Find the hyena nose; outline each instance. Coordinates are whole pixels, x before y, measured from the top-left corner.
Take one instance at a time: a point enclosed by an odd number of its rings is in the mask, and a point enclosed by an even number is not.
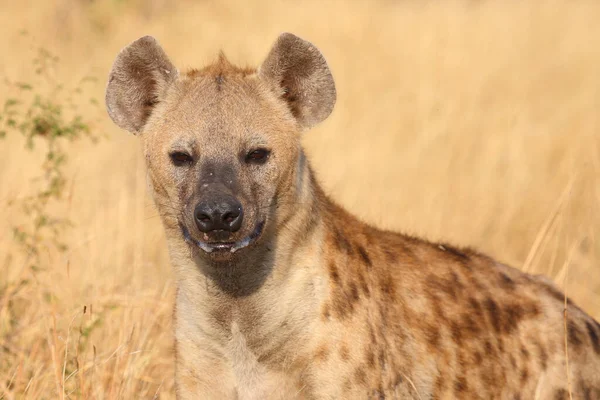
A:
[[[231,232],[235,232],[239,230],[242,224],[243,216],[243,210],[241,205],[234,197],[228,197],[217,201],[202,201],[195,207],[194,214],[195,221],[200,231],[206,233],[213,231],[221,230]]]

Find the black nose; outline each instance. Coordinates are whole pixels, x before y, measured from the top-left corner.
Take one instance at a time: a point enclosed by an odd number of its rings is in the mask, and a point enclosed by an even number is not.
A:
[[[242,225],[243,215],[243,210],[241,205],[234,197],[227,197],[216,200],[201,201],[195,208],[194,213],[195,221],[200,231],[207,233],[213,231],[220,230],[232,232],[238,231]]]

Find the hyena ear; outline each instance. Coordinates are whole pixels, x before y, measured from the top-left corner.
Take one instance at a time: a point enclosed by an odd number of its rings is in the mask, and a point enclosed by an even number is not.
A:
[[[259,76],[270,84],[287,103],[291,111],[303,128],[307,129],[322,121],[328,117],[332,111],[336,100],[336,91],[333,78],[324,57],[314,45],[290,33],[284,33],[279,36],[259,70]]]
[[[177,79],[178,72],[169,60],[165,53],[154,38],[150,36],[144,36],[125,47],[117,56],[110,73],[105,100],[108,113],[114,122],[120,127],[133,133],[140,133],[156,105],[161,101],[169,85]]]

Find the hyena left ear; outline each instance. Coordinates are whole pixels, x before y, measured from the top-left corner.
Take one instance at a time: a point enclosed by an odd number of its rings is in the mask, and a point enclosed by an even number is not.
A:
[[[287,103],[292,113],[304,129],[308,129],[327,118],[332,111],[336,100],[336,91],[333,78],[324,57],[314,45],[290,33],[284,33],[279,36],[259,70],[259,76],[270,84]]]
[[[143,129],[149,117],[154,110],[156,105],[163,100],[163,96],[168,88],[177,78],[178,72],[156,40],[150,36],[144,36],[124,48],[118,55],[111,70],[107,87],[105,100],[108,113],[116,125],[135,134],[140,133]]]

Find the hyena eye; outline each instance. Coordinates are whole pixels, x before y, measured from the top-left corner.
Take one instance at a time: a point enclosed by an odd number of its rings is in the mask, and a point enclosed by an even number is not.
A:
[[[193,160],[192,156],[183,152],[179,152],[177,151],[169,154],[170,157],[172,162],[175,166],[183,166],[191,164]]]
[[[269,158],[270,152],[269,150],[261,148],[257,149],[255,149],[247,153],[246,157],[245,159],[246,163],[253,164],[264,164],[267,160]]]

